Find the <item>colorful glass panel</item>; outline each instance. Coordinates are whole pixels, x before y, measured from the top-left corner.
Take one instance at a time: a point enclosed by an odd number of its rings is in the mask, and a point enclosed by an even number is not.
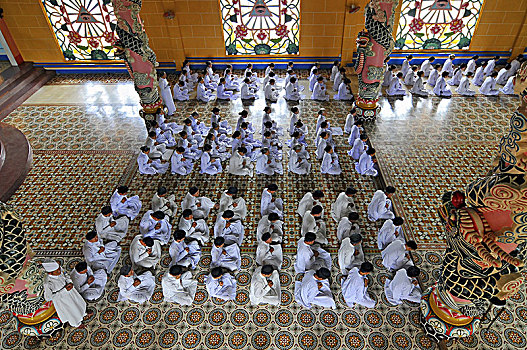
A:
[[[294,55],[299,53],[299,31],[300,9],[300,0],[220,0],[220,5],[222,18],[226,52],[229,55]]]
[[[396,37],[395,48],[405,50],[468,50],[473,36],[484,0],[403,0],[400,19]]]
[[[116,20],[113,10],[111,0],[42,0],[43,6],[48,17],[58,42],[65,58],[71,60],[103,60],[116,59],[113,44],[116,39],[114,32]]]

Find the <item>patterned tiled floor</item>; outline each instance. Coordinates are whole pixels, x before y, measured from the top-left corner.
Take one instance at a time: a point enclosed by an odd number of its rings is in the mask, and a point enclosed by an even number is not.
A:
[[[337,310],[303,310],[293,301],[294,269],[294,249],[286,250],[287,267],[282,271],[283,305],[279,307],[253,307],[248,304],[248,277],[254,267],[254,231],[257,224],[260,193],[264,185],[272,181],[280,184],[280,195],[286,202],[286,233],[284,247],[293,248],[299,233],[300,222],[295,212],[297,202],[307,190],[322,189],[326,195],[323,201],[327,212],[338,193],[351,184],[360,190],[356,202],[363,218],[374,188],[372,180],[356,175],[343,146],[338,151],[345,172],[337,177],[321,176],[312,148],[313,174],[305,178],[287,174],[272,178],[236,179],[225,174],[215,178],[194,173],[183,179],[168,174],[154,178],[137,173],[133,154],[143,142],[146,135],[141,119],[137,115],[138,105],[118,109],[109,105],[83,106],[81,102],[74,106],[23,105],[4,120],[17,126],[26,133],[36,151],[34,168],[23,186],[9,202],[26,217],[31,246],[41,253],[43,249],[57,256],[67,256],[66,263],[70,266],[77,261],[82,234],[92,226],[98,210],[108,199],[114,187],[120,183],[129,184],[132,192],[140,195],[145,211],[156,188],[163,183],[180,199],[191,185],[196,185],[209,197],[218,198],[220,191],[232,184],[239,186],[249,205],[243,267],[237,275],[239,286],[237,301],[220,304],[209,299],[202,283],[209,260],[205,254],[197,274],[200,283],[198,297],[191,307],[183,307],[163,302],[159,292],[146,306],[115,302],[116,276],[112,278],[104,297],[89,306],[96,314],[84,330],[69,329],[37,345],[13,333],[14,321],[7,313],[0,313],[1,348],[15,349],[24,348],[86,349],[139,348],[156,349],[162,347],[205,349],[247,348],[262,349],[429,349],[434,348],[419,328],[416,305],[388,306],[383,296],[382,285],[388,274],[382,267],[374,243],[377,228],[366,220],[362,221],[367,257],[377,265],[370,290],[379,304],[375,310],[345,307],[339,292],[338,271],[334,269],[332,286],[339,305]],[[423,282],[428,285],[438,278],[441,251],[444,247],[435,213],[435,206],[444,191],[462,187],[472,179],[487,172],[496,147],[496,142],[508,125],[508,114],[518,100],[514,98],[484,99],[476,101],[457,98],[442,100],[435,98],[414,101],[409,97],[403,100],[383,100],[381,117],[369,132],[390,182],[398,187],[397,202],[410,225],[410,233],[418,237],[422,248],[416,256],[418,265],[423,268]],[[448,344],[452,348],[505,348],[524,348],[527,321],[524,290],[518,294],[516,311],[503,315],[489,332],[481,331],[474,338]],[[253,125],[258,129],[265,100],[258,100],[252,105],[242,105],[241,101],[203,104],[192,101],[178,105],[177,121],[196,109],[208,123],[211,107],[218,106],[233,125],[237,112],[244,108],[249,109]],[[321,103],[306,100],[299,102],[303,120],[312,127],[319,107],[325,107],[333,126],[342,126],[350,105],[341,102]],[[280,126],[287,127],[290,107],[282,100],[271,106]],[[56,77],[54,84],[96,83],[101,76]],[[335,224],[328,219],[332,254],[336,259]],[[126,82],[127,76],[103,75],[103,82],[112,84]],[[125,245],[137,231],[138,219],[131,226]],[[339,137],[339,143],[345,146],[344,139]],[[282,162],[286,170],[287,156]]]

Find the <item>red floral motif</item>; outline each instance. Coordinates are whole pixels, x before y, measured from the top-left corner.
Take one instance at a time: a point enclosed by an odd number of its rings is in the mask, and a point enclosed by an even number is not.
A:
[[[415,5],[416,9],[419,9],[421,6],[421,2],[420,1],[416,1]]]
[[[287,0],[282,0],[282,5],[286,6],[287,4]]]
[[[263,31],[261,31],[257,34],[257,38],[262,41],[267,38],[267,34]]]
[[[470,5],[468,4],[470,3],[467,2],[463,3],[460,7],[460,9],[464,9],[468,7]]]
[[[434,35],[438,34],[441,30],[441,27],[440,26],[436,24],[435,26],[434,24],[434,26],[430,28],[430,30]]]
[[[80,35],[80,34],[75,31],[70,31],[68,35],[69,40],[74,44],[78,44],[80,43],[82,39]]]
[[[233,0],[233,4],[237,4],[239,1],[237,0]]]
[[[456,33],[461,32],[464,26],[464,24],[462,19],[454,19],[450,24],[450,28],[452,32]]]
[[[235,30],[236,37],[239,38],[244,38],[247,36],[248,32],[248,28],[244,25],[238,25]]]
[[[285,8],[283,9],[281,9],[281,14],[284,15],[287,13],[287,9]]]
[[[276,28],[276,35],[280,37],[281,38],[287,37],[289,32],[286,25],[278,25]]]
[[[113,32],[106,32],[102,34],[106,42],[113,44],[115,42],[115,38]]]
[[[94,38],[90,38],[89,40],[88,38],[88,43],[91,47],[96,48],[101,44]]]
[[[240,10],[237,8],[235,8],[234,11],[234,13],[238,15],[239,13],[240,15]]]
[[[423,27],[424,25],[424,21],[420,19],[416,18],[414,18],[410,24],[409,26],[411,32],[416,33],[420,31]]]

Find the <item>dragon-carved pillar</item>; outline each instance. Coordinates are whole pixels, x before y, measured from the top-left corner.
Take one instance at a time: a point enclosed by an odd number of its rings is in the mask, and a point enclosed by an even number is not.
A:
[[[384,72],[384,60],[392,53],[394,46],[394,42],[392,34],[394,24],[395,12],[400,0],[373,0],[365,7],[365,29],[358,34],[357,43],[357,56],[354,69],[358,75],[359,86],[356,104],[358,113],[358,118],[367,121],[374,121],[380,109],[377,104],[379,99]]]

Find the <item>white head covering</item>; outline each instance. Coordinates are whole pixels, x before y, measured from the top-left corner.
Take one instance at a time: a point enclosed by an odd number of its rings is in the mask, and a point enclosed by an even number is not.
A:
[[[60,266],[56,261],[52,260],[48,260],[44,262],[42,262],[42,266],[45,270],[45,271],[49,273],[55,271],[60,268]]]

